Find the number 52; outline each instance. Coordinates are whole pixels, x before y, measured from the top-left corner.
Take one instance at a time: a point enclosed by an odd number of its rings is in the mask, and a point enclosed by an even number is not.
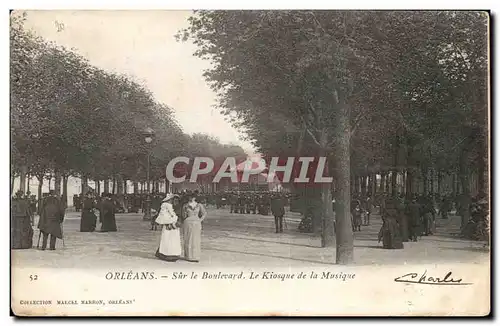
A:
[[[35,275],[30,275],[30,280],[32,281],[36,281],[38,279],[38,275],[34,274]]]

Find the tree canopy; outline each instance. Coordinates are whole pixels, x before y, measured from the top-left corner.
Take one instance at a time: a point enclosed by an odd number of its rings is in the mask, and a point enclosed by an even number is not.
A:
[[[484,150],[471,151],[472,148],[484,149],[486,144],[488,15],[483,12],[422,11],[418,12],[386,11],[198,11],[190,18],[190,26],[178,34],[179,39],[190,40],[197,45],[196,55],[211,62],[213,67],[205,72],[206,79],[218,94],[219,105],[235,126],[246,131],[258,149],[270,156],[311,151],[330,158],[330,170],[335,179],[337,206],[337,262],[346,263],[352,259],[352,235],[350,231],[350,175],[407,170],[411,173],[430,168],[446,170],[461,169],[464,176]],[[328,189],[323,189],[324,206],[323,231],[333,229],[332,224],[325,224],[331,217]],[[331,237],[324,244],[332,244]]]
[[[125,180],[146,181],[147,154],[151,155],[151,179],[156,180],[165,177],[165,168],[169,160],[180,155],[190,156],[199,154],[208,146],[211,155],[227,155],[235,153],[244,153],[240,147],[221,144],[219,140],[205,135],[186,135],[175,119],[172,108],[156,101],[152,93],[132,77],[105,71],[92,65],[78,53],[48,42],[23,27],[25,16],[13,13],[11,21],[11,128],[13,173],[23,167],[33,175],[42,175],[50,171],[99,180],[108,180],[118,175]],[[145,143],[143,132],[147,128],[154,130],[153,143]]]

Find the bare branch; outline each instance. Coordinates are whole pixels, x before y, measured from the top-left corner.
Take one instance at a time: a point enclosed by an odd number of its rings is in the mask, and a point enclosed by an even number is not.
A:
[[[307,126],[307,124],[304,118],[301,115],[301,119],[303,123],[304,127],[306,131],[311,137],[315,144],[321,147],[321,145],[317,139],[317,138],[311,130]]]
[[[350,137],[352,137],[355,133],[357,129],[360,124],[360,123],[366,116],[363,115],[363,111],[362,113],[361,111],[355,119],[353,126],[351,128]]]
[[[407,124],[403,115],[401,112],[401,111],[398,110],[398,113],[401,119],[401,123],[402,123],[405,129],[423,138],[425,138],[425,135],[417,131]]]
[[[315,121],[319,120],[319,116],[316,109],[311,102],[312,101],[308,101],[309,105],[309,108],[308,108],[310,112],[311,112],[314,117]]]
[[[324,33],[326,34],[326,33],[325,29],[324,29],[315,15],[314,12],[310,12],[317,24]]]

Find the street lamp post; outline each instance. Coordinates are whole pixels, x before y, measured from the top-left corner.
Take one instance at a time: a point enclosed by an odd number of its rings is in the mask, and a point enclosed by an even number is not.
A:
[[[147,153],[147,169],[146,167],[147,191],[145,205],[145,212],[143,218],[144,221],[148,221],[151,220],[151,209],[150,186],[150,147],[149,145],[153,142],[154,134],[153,129],[149,128],[149,127],[145,129],[143,133],[145,142],[148,146]]]

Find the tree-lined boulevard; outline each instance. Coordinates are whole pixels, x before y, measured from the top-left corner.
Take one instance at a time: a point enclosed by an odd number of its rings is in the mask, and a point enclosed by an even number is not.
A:
[[[254,255],[262,263],[361,264],[401,263],[405,259],[426,260],[420,251],[428,249],[430,262],[458,255],[474,259],[482,255],[471,241],[476,240],[479,249],[489,240],[489,74],[489,13],[474,11],[194,11],[187,27],[176,34],[178,42],[191,42],[197,49],[194,55],[212,64],[203,75],[218,98],[217,106],[236,129],[244,133],[269,165],[272,157],[327,157],[324,177],[332,177],[334,182],[317,184],[282,183],[288,198],[287,209],[295,212],[283,235],[265,235],[272,222],[265,214],[232,214],[223,209],[210,209],[203,243],[216,252],[204,251],[206,265],[253,255],[248,248],[259,249]],[[142,204],[133,213],[124,198],[136,196],[146,201],[144,220],[150,215],[153,194],[159,198],[173,189],[164,172],[168,162],[177,157],[209,157],[217,161],[234,156],[239,163],[248,156],[240,146],[221,143],[218,139],[201,133],[187,134],[175,119],[175,109],[159,101],[136,77],[98,69],[77,51],[48,42],[23,26],[26,15],[13,11],[10,30],[11,52],[11,192],[26,196],[27,178],[38,178],[37,206],[43,205],[42,183],[54,179],[54,195],[63,199],[67,217],[64,223],[67,249],[55,254],[65,266],[83,257],[79,250],[87,250],[91,257],[113,261],[119,256],[130,256],[133,261],[150,258],[142,250],[123,249],[134,243],[154,252],[154,233],[137,213]],[[118,234],[77,233],[75,226],[79,218],[67,200],[67,178],[81,178],[83,196],[92,191],[98,196],[109,193],[128,215],[117,215]],[[252,206],[253,196],[225,183],[225,187],[202,187],[202,196],[226,197]],[[44,264],[37,251],[25,251],[15,255],[28,264]],[[354,231],[358,216],[371,212],[373,222]],[[380,238],[385,249],[396,249],[396,242],[404,243],[404,250],[378,250]],[[98,255],[101,247],[114,247],[119,247]],[[133,183],[133,194],[127,194],[127,183]],[[97,185],[93,190],[87,186],[90,179]],[[19,189],[14,189],[14,178],[19,178]],[[418,242],[410,241],[420,231]],[[66,252],[76,254],[69,261]],[[446,241],[457,243],[446,248]],[[455,240],[446,240],[452,232]]]

